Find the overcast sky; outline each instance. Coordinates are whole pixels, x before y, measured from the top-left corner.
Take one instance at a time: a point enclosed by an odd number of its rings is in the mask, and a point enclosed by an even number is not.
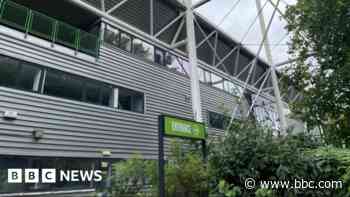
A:
[[[198,12],[214,24],[219,25],[220,28],[229,35],[233,37],[236,41],[241,42],[245,34],[246,36],[242,43],[248,48],[252,50],[255,54],[258,49],[260,43],[262,39],[259,20],[252,24],[257,15],[258,11],[256,7],[256,0],[212,0],[195,11]],[[285,20],[277,13],[272,23],[271,29],[268,34],[272,51],[274,64],[288,60],[288,56],[287,52],[288,48],[287,44],[289,40],[287,32],[284,28],[286,24]],[[266,24],[267,25],[273,12],[273,7],[270,3],[266,3],[267,0],[261,0],[261,3],[264,7],[263,12]],[[287,4],[295,4],[296,0],[282,0],[279,7],[283,13],[285,11]],[[260,57],[266,60],[266,56],[263,50]],[[246,34],[252,23],[251,30]],[[235,8],[231,13],[230,11],[234,6]],[[194,3],[200,0],[193,0]],[[273,2],[277,2],[277,0],[273,0]]]

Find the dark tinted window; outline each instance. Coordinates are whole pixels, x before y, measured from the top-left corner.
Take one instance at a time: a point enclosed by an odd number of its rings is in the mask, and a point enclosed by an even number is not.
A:
[[[160,49],[156,49],[155,52],[155,62],[160,65],[164,65],[164,57],[165,53],[164,51]]]
[[[0,85],[3,86],[14,87],[16,84],[16,79],[18,75],[19,69],[19,62],[11,58],[0,56]]]
[[[33,91],[38,91],[41,73],[41,69],[35,65],[19,61],[9,57],[1,56],[0,57],[0,86],[4,86],[16,88],[24,90]]]
[[[98,83],[90,82],[86,82],[84,91],[85,93],[85,101],[91,103],[95,104],[99,104],[100,102],[100,87]]]
[[[210,127],[212,127],[218,129],[225,129],[225,124],[226,126],[227,121],[229,121],[229,117],[226,117],[225,115],[213,112],[209,112],[209,123]]]
[[[126,110],[143,113],[144,109],[144,95],[141,93],[131,90],[123,88],[119,88],[119,108],[125,110]]]
[[[22,63],[20,72],[19,73],[17,81],[17,87],[20,89],[22,89],[30,91],[38,91],[41,73],[41,69],[36,66],[33,65],[28,63]]]
[[[48,70],[45,83],[44,93],[49,95],[61,97],[76,100],[82,100],[83,84],[82,80],[75,76],[66,74],[62,72],[50,70]]]
[[[69,99],[86,102],[99,105],[114,107],[126,110],[143,113],[144,111],[144,94],[139,92],[124,88],[114,86],[103,83],[96,80],[86,78],[53,69],[45,69],[36,65],[6,57],[0,55],[0,86],[5,86],[25,90],[42,92],[40,88],[43,83],[43,94]],[[42,73],[46,73],[44,78]]]
[[[112,106],[111,100],[112,96],[112,92],[113,92],[111,87],[103,86],[101,88],[101,104],[105,106]]]

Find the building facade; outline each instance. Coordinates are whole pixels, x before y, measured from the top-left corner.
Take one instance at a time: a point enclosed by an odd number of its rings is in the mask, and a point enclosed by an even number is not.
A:
[[[193,119],[191,95],[190,66],[187,55],[186,42],[186,27],[183,13],[185,9],[180,2],[168,0],[72,0],[59,1],[13,0],[0,0],[1,5],[0,22],[0,157],[1,176],[7,168],[51,167],[60,168],[76,168],[99,167],[104,160],[117,160],[130,158],[135,153],[141,154],[144,159],[158,159],[158,116],[164,114]],[[223,135],[225,127],[223,119],[237,106],[237,118],[245,116],[250,108],[251,98],[261,86],[267,89],[272,85],[270,79],[263,85],[261,79],[270,66],[258,58],[257,63],[248,85],[248,90],[243,92],[244,83],[249,75],[246,66],[255,58],[253,53],[241,46],[203,18],[196,13],[195,31],[198,59],[202,113],[210,137]],[[1,193],[66,189],[66,185],[43,186],[39,185],[25,185],[14,189],[3,182]],[[259,95],[271,105],[273,98],[272,93],[268,91]],[[264,116],[261,107],[252,114]],[[86,188],[79,185],[73,185],[68,188]],[[238,104],[238,99],[243,94],[244,99]],[[267,113],[267,117],[275,117],[272,113]]]

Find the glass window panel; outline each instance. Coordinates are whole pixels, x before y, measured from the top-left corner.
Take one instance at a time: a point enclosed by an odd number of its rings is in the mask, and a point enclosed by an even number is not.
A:
[[[120,48],[127,51],[131,52],[131,44],[132,46],[131,40],[131,36],[127,35],[129,34],[123,33],[122,32],[120,39]]]
[[[64,94],[63,94],[65,98],[68,98],[76,100],[81,100],[82,98],[83,82],[82,82],[83,80],[75,76],[69,75],[63,75],[63,81],[62,79],[64,90]]]
[[[16,79],[18,75],[19,69],[19,62],[16,60],[8,57],[2,56],[0,56],[0,86],[4,86],[13,87],[16,85]]]
[[[160,49],[156,49],[155,52],[155,63],[159,64],[160,65],[164,65],[165,61],[164,63],[164,57],[165,59],[164,55],[165,53],[164,51]]]
[[[207,83],[211,83],[212,82],[211,77],[211,73],[207,71],[204,71],[205,82]]]
[[[18,76],[17,83],[17,88],[30,91],[36,91],[38,87],[38,81],[40,80],[41,70],[41,69],[28,63],[22,63],[21,66],[21,70]]]
[[[131,90],[124,88],[119,88],[119,94],[118,98],[119,102],[119,108],[125,110],[126,110],[143,113],[144,111],[144,95],[141,93]]]
[[[234,86],[233,83],[227,80],[225,80],[224,83],[224,90],[227,92],[232,94],[234,90],[234,88],[233,90]]]
[[[235,87],[235,93],[237,96],[241,96],[243,93],[243,88],[237,85]]]
[[[91,82],[87,82],[85,85],[85,101],[91,103],[96,104],[100,104],[100,87],[101,85],[97,83]]]
[[[112,106],[112,102],[113,96],[112,97],[113,93],[112,95],[113,90],[112,88],[107,86],[103,86],[102,88],[101,86],[101,104],[104,106]]]
[[[62,78],[60,73],[58,72],[57,72],[50,70],[49,69],[46,75],[45,85],[44,90],[44,94],[46,94],[56,96],[61,96],[61,92],[65,89],[64,88],[62,85]]]
[[[185,72],[182,66],[182,62],[180,58],[178,58],[175,56],[169,53],[167,53],[166,56],[166,66],[171,70],[172,70],[185,74]]]
[[[105,42],[106,42],[115,46],[119,46],[120,36],[120,32],[119,30],[112,27],[108,25],[107,24],[105,31],[104,38]]]
[[[217,113],[213,112],[209,112],[209,123],[210,127],[212,127],[218,129],[225,129],[225,124],[227,120],[227,118],[222,114]]]
[[[69,99],[78,100],[82,100],[82,97],[83,83],[81,79],[75,76],[62,73],[62,72],[53,71],[49,70],[47,74],[45,86],[44,91],[44,93],[49,95],[61,97]]]
[[[182,60],[182,64],[183,68],[187,75],[189,75],[191,67],[190,63],[186,60]]]
[[[223,89],[223,85],[224,81],[223,78],[216,75],[212,73],[211,75],[212,85],[212,86],[220,89]]]
[[[151,45],[139,39],[134,39],[133,42],[133,53],[138,56],[149,60],[153,62],[154,60],[154,47]]]
[[[198,73],[199,81],[201,82],[205,82],[204,74],[204,70],[198,67]]]

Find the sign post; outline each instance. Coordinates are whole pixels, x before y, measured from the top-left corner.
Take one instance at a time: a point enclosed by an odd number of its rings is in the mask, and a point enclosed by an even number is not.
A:
[[[165,164],[164,155],[164,136],[173,137],[177,137],[182,138],[202,141],[203,153],[205,160],[206,158],[206,141],[207,135],[205,125],[202,123],[187,119],[166,115],[160,115],[159,118],[159,152],[158,156],[159,156],[158,162],[159,192],[159,197],[165,197],[165,177],[164,168]]]

